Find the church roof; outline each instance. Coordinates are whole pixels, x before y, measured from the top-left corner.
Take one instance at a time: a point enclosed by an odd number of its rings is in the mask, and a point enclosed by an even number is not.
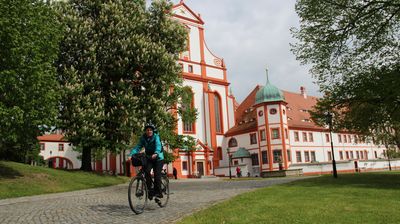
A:
[[[267,80],[266,85],[262,87],[257,91],[255,100],[255,104],[259,104],[269,102],[274,102],[285,101],[284,95],[283,95],[282,91],[275,86],[270,83],[269,81],[268,74],[268,69],[267,72]]]

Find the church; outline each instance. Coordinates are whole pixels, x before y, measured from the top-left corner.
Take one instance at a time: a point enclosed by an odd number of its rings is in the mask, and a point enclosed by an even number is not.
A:
[[[205,38],[205,24],[200,15],[188,7],[184,2],[180,1],[177,5],[173,6],[173,18],[185,26],[188,31],[186,51],[182,52],[178,62],[181,66],[185,85],[190,87],[193,93],[193,99],[192,106],[196,108],[198,112],[197,122],[187,123],[179,119],[177,129],[178,134],[188,135],[197,139],[196,151],[190,151],[186,149],[167,149],[175,154],[177,158],[173,163],[167,165],[168,174],[172,174],[173,168],[177,169],[178,178],[195,178],[205,176],[227,176],[231,173],[235,174],[238,167],[244,176],[270,176],[279,171],[285,172],[289,175],[308,175],[332,173],[332,159],[336,160],[338,172],[358,172],[372,170],[387,169],[388,163],[385,157],[385,148],[362,138],[356,134],[344,131],[339,133],[330,133],[329,128],[317,126],[310,118],[309,112],[316,103],[317,97],[308,96],[305,87],[299,87],[299,93],[283,91],[269,82],[267,72],[264,86],[257,86],[248,95],[243,102],[239,103],[228,89],[229,85],[227,69],[223,58],[215,55],[207,46]],[[40,154],[48,163],[50,167],[74,169],[80,168],[79,154],[72,150],[72,146],[65,140],[61,134],[53,134],[39,137],[41,148]],[[100,172],[109,172],[115,174],[123,174],[126,159],[129,152],[125,154],[113,155],[109,154],[105,159],[93,162],[93,169]],[[391,167],[400,167],[400,161],[392,161]],[[135,172],[131,166],[129,174]]]

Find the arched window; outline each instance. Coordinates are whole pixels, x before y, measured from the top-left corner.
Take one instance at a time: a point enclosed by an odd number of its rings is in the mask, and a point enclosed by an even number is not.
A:
[[[237,140],[235,138],[231,138],[228,143],[228,146],[231,147],[236,147],[237,145]]]
[[[219,160],[222,160],[223,158],[222,148],[221,147],[217,147],[217,151]]]
[[[222,113],[221,104],[221,100],[218,94],[216,92],[214,95],[214,104],[215,112],[214,117],[215,115],[215,120],[216,132],[221,134],[223,133],[222,122]]]
[[[183,126],[183,132],[186,133],[195,133],[195,122],[191,121],[185,121],[184,117],[182,118]],[[194,94],[189,88],[188,90],[187,89],[188,93],[189,100],[191,97],[190,103],[189,103],[186,105],[182,105],[182,110],[186,110],[184,109],[189,108],[193,109],[194,107]]]

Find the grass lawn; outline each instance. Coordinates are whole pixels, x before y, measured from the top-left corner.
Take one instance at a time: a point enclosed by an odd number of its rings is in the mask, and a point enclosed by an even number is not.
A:
[[[344,174],[339,174],[339,178],[335,179],[330,176],[325,176],[298,181],[287,184],[270,187],[243,194],[213,206],[183,219],[180,223],[280,223],[384,223],[400,223],[400,172],[384,172],[380,173]]]
[[[0,161],[0,199],[24,196],[70,191],[91,188],[108,186],[123,183],[129,180],[127,177],[122,177],[106,176],[78,171],[69,171],[59,170],[42,167],[37,167],[19,163],[12,162]]]

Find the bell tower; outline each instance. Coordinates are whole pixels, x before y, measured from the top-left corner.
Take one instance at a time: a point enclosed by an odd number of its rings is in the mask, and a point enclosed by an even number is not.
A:
[[[257,127],[259,139],[259,150],[260,172],[267,171],[271,171],[281,169],[288,169],[288,151],[289,142],[287,118],[287,111],[285,99],[282,91],[270,83],[268,75],[268,69],[266,69],[266,85],[261,87],[256,94],[255,104],[253,106],[257,111]]]

